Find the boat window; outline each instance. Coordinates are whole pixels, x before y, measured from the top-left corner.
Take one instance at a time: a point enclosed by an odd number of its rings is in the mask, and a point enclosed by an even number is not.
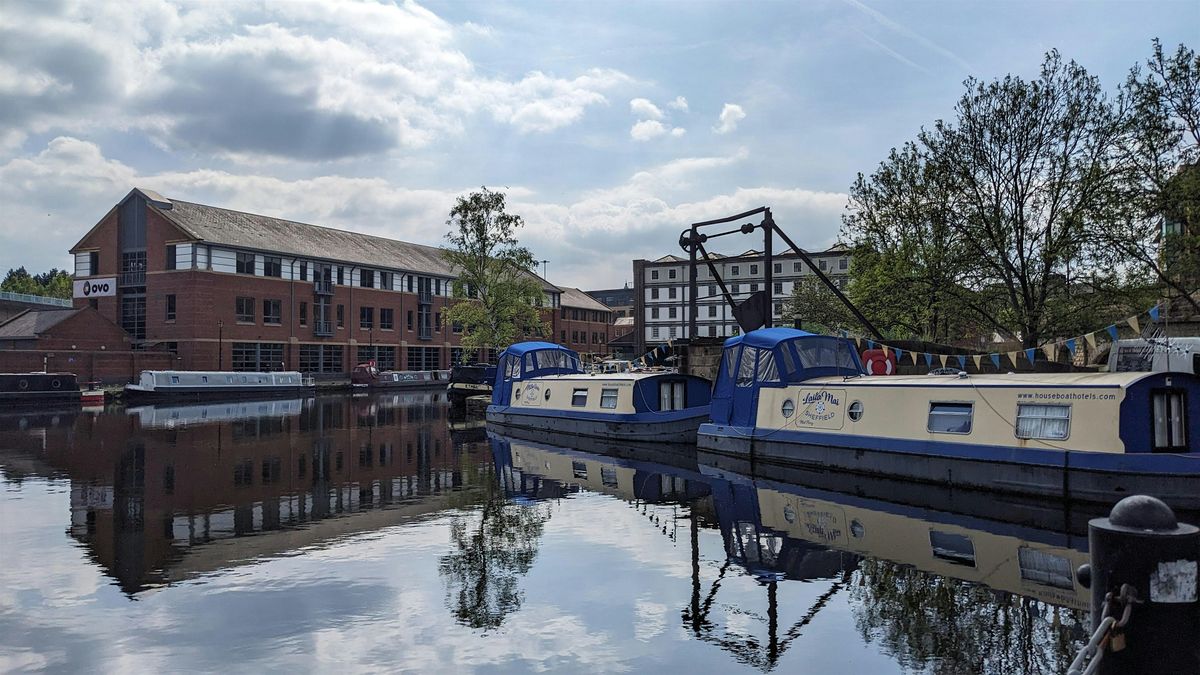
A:
[[[588,475],[586,463],[581,461],[572,461],[572,472],[575,479],[587,480]]]
[[[507,359],[507,378],[512,379],[517,379],[520,375],[520,359],[510,355]]]
[[[779,382],[779,375],[777,370],[772,352],[763,350],[758,360],[757,373],[757,380],[760,382]]]
[[[617,389],[612,389],[606,388],[601,391],[600,407],[603,409],[615,409],[617,406],[617,398],[618,396]]]
[[[686,406],[686,383],[681,381],[665,381],[660,383],[660,411],[683,410]]]
[[[1071,562],[1065,557],[1022,545],[1018,550],[1018,558],[1021,577],[1023,580],[1064,589],[1074,589],[1074,577]]]
[[[180,381],[179,376],[173,375],[170,378],[172,384],[178,384]]]
[[[951,433],[966,434],[970,433],[972,425],[973,409],[973,403],[951,402],[931,402],[928,419],[927,430],[934,433]]]
[[[853,372],[857,370],[849,347],[840,339],[829,337],[806,337],[792,340],[798,355],[801,368],[830,367],[848,370]]]
[[[601,473],[602,483],[605,487],[614,488],[618,488],[618,479],[615,467],[602,466]]]
[[[1068,438],[1069,431],[1071,408],[1067,405],[1052,405],[1018,404],[1017,411],[1016,436],[1023,439],[1038,439],[1061,440]]]
[[[1175,452],[1187,450],[1186,426],[1186,401],[1183,391],[1160,389],[1152,391],[1153,439],[1153,452]]]
[[[581,407],[586,406],[587,402],[588,389],[584,388],[577,388],[573,390],[572,399],[572,406],[577,407]]]
[[[933,557],[961,565],[975,567],[975,552],[971,539],[965,535],[931,530],[929,536]]]
[[[739,347],[735,346],[724,350],[725,367],[728,378],[732,380],[734,376],[736,368]]]
[[[796,368],[792,354],[787,342],[780,344],[780,353],[785,371],[794,373]]]
[[[201,376],[202,383],[208,383],[208,376]]]
[[[756,359],[759,349],[752,347],[743,347],[736,380],[736,386],[741,387],[750,387],[753,383],[754,379]]]

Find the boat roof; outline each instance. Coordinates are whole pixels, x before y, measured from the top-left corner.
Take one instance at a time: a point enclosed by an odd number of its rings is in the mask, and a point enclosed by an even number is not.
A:
[[[558,344],[541,341],[530,341],[513,344],[509,346],[505,351],[511,354],[522,355],[528,352],[542,350],[560,350],[575,353],[571,350]]]
[[[559,381],[587,381],[591,382],[614,381],[633,381],[663,375],[684,375],[673,371],[660,371],[658,372],[637,372],[615,373],[576,373],[535,376],[526,381],[554,380]]]
[[[285,375],[300,375],[300,371],[251,371],[247,372],[239,371],[209,371],[187,370],[142,370],[141,373],[146,374],[171,374],[178,375],[182,374],[201,375],[233,375],[237,376],[246,375],[270,375],[274,374]]]
[[[1101,373],[1082,372],[1078,373],[1016,373],[994,374],[969,374],[965,377],[952,375],[870,376],[844,378],[835,376],[816,378],[797,384],[807,385],[839,383],[872,386],[1025,386],[1097,387],[1124,387],[1151,375],[1159,375],[1163,373],[1138,372]]]
[[[724,342],[724,347],[728,348],[740,344],[744,344],[756,347],[772,348],[787,340],[802,337],[823,337],[832,338],[833,336],[820,335],[789,327],[773,327],[752,331],[748,333],[731,337]]]

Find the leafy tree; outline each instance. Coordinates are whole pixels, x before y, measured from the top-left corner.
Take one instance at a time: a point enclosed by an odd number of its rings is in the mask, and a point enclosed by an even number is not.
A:
[[[791,295],[783,306],[782,317],[786,324],[798,323],[805,330],[812,332],[833,333],[839,330],[856,330],[860,325],[841,301],[820,281],[815,277],[803,277],[796,281]]]
[[[23,266],[18,268],[9,270],[0,285],[0,290],[4,291],[68,299],[72,298],[72,281],[70,275],[65,271],[53,268],[47,272],[31,276]]]
[[[543,334],[547,331],[541,314],[544,292],[539,279],[532,271],[537,267],[531,252],[517,243],[516,232],[524,224],[520,216],[506,212],[505,194],[484,188],[457,199],[447,222],[450,230],[446,237],[451,246],[442,249],[443,258],[459,273],[452,287],[453,303],[444,315],[444,324],[463,327],[462,342],[465,354],[477,349],[504,348],[522,336]]]

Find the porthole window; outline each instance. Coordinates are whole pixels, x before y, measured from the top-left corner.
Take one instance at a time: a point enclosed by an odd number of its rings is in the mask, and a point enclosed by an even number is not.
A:
[[[857,422],[862,418],[864,411],[864,407],[861,401],[856,400],[852,402],[848,409],[848,415],[851,420]]]
[[[784,401],[781,406],[781,411],[782,415],[786,418],[790,418],[794,414],[795,408],[795,404],[793,400],[789,398]]]
[[[551,392],[549,388],[545,389],[544,398],[547,402],[550,398],[551,394]]]

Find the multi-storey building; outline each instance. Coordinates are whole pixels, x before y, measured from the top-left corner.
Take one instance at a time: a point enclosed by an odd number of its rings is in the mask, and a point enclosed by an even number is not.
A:
[[[587,295],[612,309],[614,319],[633,316],[634,302],[634,289],[627,285],[623,288],[591,291],[587,291]]]
[[[613,336],[612,309],[596,300],[577,288],[562,287],[561,305],[557,322],[557,337],[560,344],[576,351],[584,357],[601,357],[609,354],[608,344]]]
[[[634,260],[634,315],[638,324],[635,330],[635,352],[642,353],[672,339],[689,337],[687,311],[689,300],[688,260],[673,254],[654,260]],[[699,262],[697,294],[697,338],[721,338],[739,334],[739,327],[707,265]],[[752,294],[765,289],[765,258],[760,251],[751,250],[736,256],[713,256],[714,264],[736,302],[743,302]],[[781,320],[785,304],[798,281],[815,273],[798,255],[789,249],[773,256],[771,303],[774,322]],[[849,271],[850,254],[847,248],[839,245],[820,252],[805,252],[821,271],[841,287],[845,285]]]
[[[109,295],[76,298],[75,307],[91,307],[124,329],[135,347],[174,351],[183,369],[276,370],[282,368],[328,374],[346,373],[356,363],[374,359],[381,369],[445,369],[460,356],[460,328],[443,325],[442,316],[450,302],[454,271],[433,247],[166,198],[149,190],[134,189],[73,247],[76,280],[113,280]],[[546,323],[557,333],[564,292],[539,277],[543,285]],[[587,332],[607,331],[607,320],[588,322]],[[595,310],[596,303],[584,295],[585,310]]]

